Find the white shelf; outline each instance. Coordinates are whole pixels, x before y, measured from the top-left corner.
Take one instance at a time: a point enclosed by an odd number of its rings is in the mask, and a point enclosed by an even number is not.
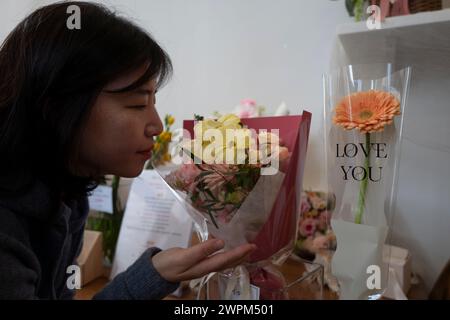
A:
[[[450,9],[443,10],[426,12],[402,16],[392,17],[388,17],[385,21],[381,23],[381,29],[377,30],[369,30],[366,25],[366,21],[360,22],[348,23],[338,26],[337,31],[337,35],[343,35],[357,33],[380,32],[387,31],[392,29],[401,28],[413,27],[422,25],[437,24],[441,23],[446,24],[450,23]],[[449,31],[447,28],[447,33],[450,33]]]
[[[369,30],[364,22],[343,24],[337,27],[337,36],[342,46],[340,54],[345,56],[351,63],[388,62],[397,63],[399,67],[410,65],[422,68],[433,68],[448,72],[445,68],[450,68],[450,9],[389,18],[381,25],[381,29]]]

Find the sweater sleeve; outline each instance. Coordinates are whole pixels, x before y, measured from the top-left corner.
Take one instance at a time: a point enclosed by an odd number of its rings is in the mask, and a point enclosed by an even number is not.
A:
[[[40,269],[38,261],[34,254],[25,246],[19,241],[0,231],[0,300],[9,299],[15,300],[32,299],[38,299],[36,292],[39,279]]]
[[[153,266],[151,258],[156,254],[162,250],[158,248],[150,248],[145,251],[127,270],[119,274],[101,291],[94,296],[93,299],[100,300],[152,300],[161,299],[178,289],[179,283],[170,282],[164,279]]]

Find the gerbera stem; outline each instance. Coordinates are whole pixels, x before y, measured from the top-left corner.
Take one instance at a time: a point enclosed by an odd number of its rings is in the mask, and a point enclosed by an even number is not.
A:
[[[365,176],[360,185],[358,204],[357,212],[355,218],[355,223],[357,224],[361,224],[362,220],[362,218],[365,206],[365,201],[367,188],[369,171],[370,159],[370,134],[368,131],[365,135],[365,141],[367,153],[367,155],[365,159],[364,167],[365,171]]]

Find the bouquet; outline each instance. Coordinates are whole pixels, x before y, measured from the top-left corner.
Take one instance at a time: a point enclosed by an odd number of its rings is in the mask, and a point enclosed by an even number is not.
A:
[[[310,121],[310,113],[304,112],[302,116],[291,116],[241,119],[234,114],[227,114],[215,119],[206,119],[199,117],[194,121],[184,121],[184,141],[177,147],[179,151],[170,164],[154,166],[196,222],[202,241],[211,236],[224,240],[226,250],[247,243],[255,243],[258,248],[253,252],[245,265],[224,272],[221,294],[221,299],[248,299],[250,295],[250,285],[258,286],[261,299],[287,298],[282,292],[285,280],[270,264],[281,264],[290,254],[294,246],[300,201],[300,194]]]
[[[309,260],[314,260],[316,254],[317,254],[323,249],[334,249],[335,245],[334,237],[332,233],[330,224],[331,216],[331,212],[334,208],[334,197],[324,192],[316,191],[304,191],[301,196],[301,215],[299,221],[297,239],[294,253],[300,257]]]
[[[403,121],[410,76],[410,68],[394,71],[392,64],[370,64],[366,65],[349,65],[324,77],[326,130],[325,141],[327,155],[329,191],[336,195],[336,205],[332,216],[331,225],[337,240],[337,250],[333,256],[332,269],[340,284],[340,298],[345,299],[378,299],[386,287],[388,272],[388,267],[382,260],[383,248],[390,228],[395,206],[398,170]]]

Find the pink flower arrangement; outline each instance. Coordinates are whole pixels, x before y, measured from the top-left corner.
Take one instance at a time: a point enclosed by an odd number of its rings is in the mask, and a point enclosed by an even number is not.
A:
[[[333,246],[328,242],[331,237],[325,236],[331,233],[330,221],[331,219],[331,211],[334,206],[334,198],[326,193],[320,192],[307,191],[302,193],[301,198],[301,217],[299,221],[297,238],[295,251],[298,255],[302,255],[302,252],[306,252],[310,253],[311,248],[327,248]]]
[[[184,191],[188,194],[193,206],[201,212],[207,215],[216,227],[218,227],[216,220],[226,223],[230,221],[256,183],[260,175],[260,165],[239,165],[217,164],[191,164],[184,164],[178,169],[171,172],[166,178],[169,185],[175,189]]]

